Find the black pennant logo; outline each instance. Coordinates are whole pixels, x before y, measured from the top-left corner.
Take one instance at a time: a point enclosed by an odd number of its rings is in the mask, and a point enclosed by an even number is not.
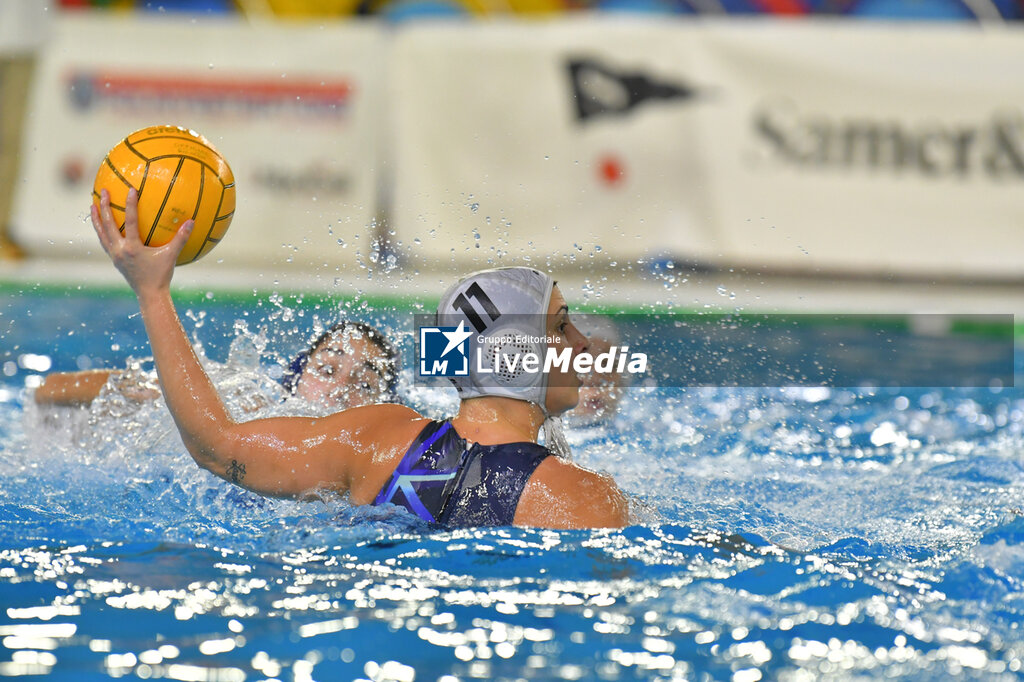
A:
[[[609,115],[625,115],[640,103],[650,100],[690,99],[697,96],[697,91],[689,86],[658,81],[642,73],[627,73],[617,72],[591,59],[569,59],[568,66],[578,121],[582,122],[594,116]]]

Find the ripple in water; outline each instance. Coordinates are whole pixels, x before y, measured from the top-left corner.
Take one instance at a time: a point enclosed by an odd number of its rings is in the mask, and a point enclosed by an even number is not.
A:
[[[572,432],[579,462],[611,473],[633,497],[639,523],[622,531],[559,531],[507,528],[448,531],[432,528],[398,509],[354,507],[338,497],[303,502],[263,499],[211,476],[190,462],[160,401],[133,408],[108,395],[85,411],[42,411],[23,403],[22,389],[7,385],[0,406],[0,478],[4,492],[0,507],[0,676],[66,679],[141,678],[187,680],[713,679],[717,680],[1018,679],[1024,657],[1024,575],[1021,434],[1024,400],[1018,390],[853,391],[838,389],[632,389],[614,423]],[[280,404],[276,386],[252,363],[234,364],[219,379],[234,410],[257,395],[266,397],[261,415],[296,408]],[[405,381],[405,399],[428,413],[444,414],[454,398],[414,389]]]

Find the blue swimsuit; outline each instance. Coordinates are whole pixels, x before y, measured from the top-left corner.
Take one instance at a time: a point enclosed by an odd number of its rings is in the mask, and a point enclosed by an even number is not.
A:
[[[523,442],[494,445],[466,444],[448,421],[435,421],[425,427],[411,445],[387,482],[374,500],[374,504],[392,503],[406,508],[424,520],[451,527],[511,525],[524,487],[536,468],[550,454],[543,446]]]

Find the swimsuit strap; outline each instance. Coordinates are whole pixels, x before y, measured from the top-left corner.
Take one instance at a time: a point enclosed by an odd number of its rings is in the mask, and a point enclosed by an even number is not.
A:
[[[434,421],[425,426],[405,453],[387,482],[376,497],[373,504],[391,503],[404,507],[426,521],[452,527],[513,525],[519,500],[528,481],[536,469],[550,454],[546,448],[531,442],[504,443],[492,445],[468,444],[447,421]]]
[[[551,453],[543,446],[527,442],[517,442],[491,445],[474,444],[465,450],[457,477],[447,493],[443,505],[437,513],[437,519],[442,525],[453,527],[513,525],[520,497],[534,471]]]
[[[425,489],[435,491],[439,484],[442,488],[457,475],[461,457],[454,462],[449,467],[439,468],[438,464],[446,464],[443,461],[451,448],[442,446],[435,457],[430,457],[432,447],[445,436],[453,436],[458,438],[449,421],[431,423],[425,428],[410,446],[393,473],[389,482],[383,487],[374,500],[374,505],[395,501],[396,494],[401,493],[406,506],[418,516],[426,521],[433,522],[438,521],[421,499],[420,494]]]

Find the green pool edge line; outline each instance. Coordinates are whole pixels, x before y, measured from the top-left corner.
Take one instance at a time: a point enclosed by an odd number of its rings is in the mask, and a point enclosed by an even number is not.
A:
[[[275,297],[290,305],[333,305],[348,301],[366,301],[369,306],[384,308],[407,308],[412,311],[419,307],[420,301],[412,296],[377,294],[358,294],[351,292],[335,294],[255,287],[248,290],[223,289],[217,290],[205,287],[174,286],[172,290],[174,302],[184,305],[196,305],[206,302],[226,303],[243,305]],[[132,291],[125,285],[84,284],[74,285],[59,283],[34,282],[30,284],[11,282],[0,282],[0,295],[13,295],[29,293],[58,297],[70,294],[90,294],[111,298],[134,298]]]
[[[437,301],[434,297],[421,298],[409,295],[346,292],[337,294],[256,287],[246,291],[230,289],[215,290],[204,287],[183,286],[172,290],[176,304],[187,306],[199,306],[204,303],[223,303],[244,305],[277,297],[283,305],[309,307],[332,307],[357,301],[364,302],[372,308],[423,313],[433,311]],[[906,315],[886,313],[837,314],[778,311],[770,313],[751,312],[739,313],[740,317],[751,318],[764,314],[768,322],[781,323],[794,318],[805,324],[847,324],[888,328],[910,328]],[[38,294],[56,297],[82,293],[115,298],[133,298],[132,292],[124,285],[85,284],[73,285],[58,283],[34,282],[30,284],[0,280],[0,295]],[[573,304],[574,312],[613,315],[642,315],[659,314],[688,315],[707,320],[734,318],[738,313],[677,307],[658,311],[651,303],[631,304],[582,304]],[[1007,324],[987,319],[977,319],[951,313],[950,332],[995,337],[1005,334]],[[1013,339],[1024,339],[1024,320],[1013,319]]]

